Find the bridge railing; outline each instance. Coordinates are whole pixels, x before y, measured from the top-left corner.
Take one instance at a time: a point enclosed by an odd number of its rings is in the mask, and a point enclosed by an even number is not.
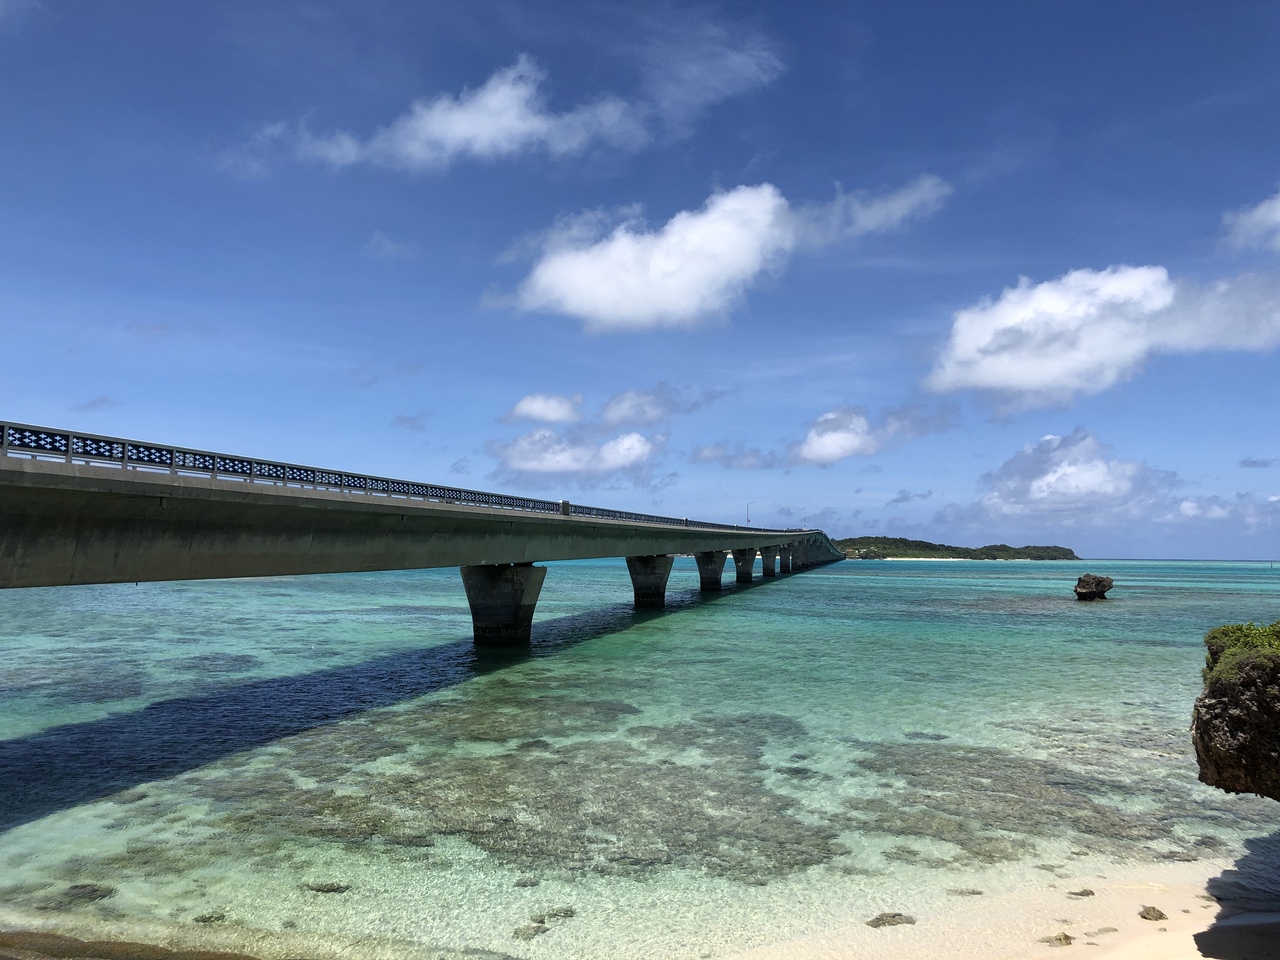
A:
[[[504,509],[508,510],[681,527],[769,533],[802,533],[802,527],[780,530],[698,521],[607,509],[576,504],[407,481],[231,455],[17,423],[0,423],[0,456],[57,461],[180,476],[202,476],[223,480]]]

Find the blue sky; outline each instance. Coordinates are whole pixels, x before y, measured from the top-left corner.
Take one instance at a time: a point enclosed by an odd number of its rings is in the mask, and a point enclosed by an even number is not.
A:
[[[775,4],[90,2],[0,1],[0,418],[417,479],[740,523],[821,526],[834,535],[890,534],[959,543],[1063,543],[1084,555],[1274,559],[1280,552],[1280,377],[1280,5],[1248,2]]]

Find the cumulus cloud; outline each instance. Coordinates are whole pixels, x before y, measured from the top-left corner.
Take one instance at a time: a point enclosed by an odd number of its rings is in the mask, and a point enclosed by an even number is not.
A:
[[[1224,218],[1224,226],[1228,242],[1243,247],[1260,247],[1280,253],[1280,190],[1274,195],[1264,200],[1255,206],[1227,213]]]
[[[1280,285],[1273,277],[1245,275],[1204,287],[1174,284],[1164,267],[1118,265],[1102,270],[1081,269],[1035,285],[1025,277],[994,300],[986,299],[955,314],[950,337],[925,384],[936,392],[973,388],[1001,392],[1025,406],[1062,402],[1075,395],[1098,393],[1133,375],[1147,358],[1156,353],[1193,352],[1216,349],[1261,350],[1280,345]]]
[[[580,408],[583,399],[580,394],[571,397],[553,394],[535,393],[521,397],[503,419],[510,420],[530,420],[548,423],[572,423],[581,419]]]
[[[652,442],[641,434],[634,432],[621,435],[599,444],[568,439],[547,428],[540,428],[515,440],[502,448],[502,460],[508,469],[518,472],[553,474],[606,473],[641,466],[650,458],[655,448]]]
[[[1151,468],[1141,462],[1114,458],[1107,447],[1085,429],[1079,428],[1065,438],[1049,434],[1035,444],[1026,446],[993,472],[982,477],[988,491],[980,502],[981,510],[990,515],[1056,514],[1097,520],[1117,512],[1139,513],[1166,499],[1178,480],[1175,474]]]
[[[813,423],[804,439],[795,449],[795,457],[804,462],[820,465],[827,465],[852,456],[873,454],[879,450],[883,438],[872,427],[864,414],[854,409],[839,408],[819,416]]]
[[[223,153],[221,167],[238,176],[261,177],[283,144],[299,159],[325,163],[338,168],[367,163],[411,172],[438,171],[463,158],[491,161],[534,152],[555,156],[579,154],[598,147],[630,151],[642,148],[661,131],[682,134],[700,113],[720,102],[768,84],[782,72],[783,64],[766,39],[757,33],[684,18],[661,29],[655,21],[641,26],[645,40],[630,50],[640,63],[642,77],[639,90],[630,99],[604,93],[562,111],[550,107],[545,91],[548,75],[528,54],[521,54],[512,65],[496,70],[480,86],[415,100],[403,114],[366,137],[346,130],[315,134],[304,124],[269,123],[244,144]]]
[[[516,293],[516,305],[523,310],[559,313],[577,318],[593,331],[620,331],[693,326],[728,310],[762,274],[778,270],[797,246],[822,246],[844,237],[893,228],[936,209],[950,189],[937,178],[925,177],[882,198],[839,196],[831,203],[794,209],[776,186],[766,183],[714,193],[700,209],[680,211],[658,229],[650,229],[634,208],[623,211],[617,224],[598,211],[567,219],[542,238],[539,259]]]
[[[1071,539],[1077,548],[1090,542],[1106,556],[1131,555],[1118,551],[1145,549],[1148,555],[1176,555],[1198,540],[1200,551],[1214,554],[1230,536],[1269,536],[1280,527],[1280,496],[1242,492],[1232,497],[1187,493],[1187,484],[1174,472],[1155,468],[1141,461],[1119,457],[1087,429],[1078,428],[1067,436],[1050,435],[1026,446],[981,479],[982,496],[970,505],[949,504],[935,515],[929,527],[935,538],[944,530],[947,536],[980,538],[984,543],[1001,536],[1011,542],[1060,542]]]
[[[877,425],[873,425],[862,408],[840,407],[819,416],[810,427],[804,439],[792,448],[792,456],[796,461],[823,466],[854,456],[869,456],[878,452],[890,439],[911,437],[950,429],[955,425],[956,411],[953,406],[944,406],[931,411],[912,405],[883,409]]]
[[[299,156],[341,167],[364,162],[412,171],[439,170],[463,155],[487,161],[536,149],[554,155],[577,153],[596,143],[624,147],[638,146],[649,138],[634,107],[615,97],[603,97],[558,114],[548,109],[540,88],[547,75],[530,57],[522,54],[512,66],[497,71],[479,88],[417,101],[400,117],[365,140],[343,131],[320,136],[301,130],[296,148]]]

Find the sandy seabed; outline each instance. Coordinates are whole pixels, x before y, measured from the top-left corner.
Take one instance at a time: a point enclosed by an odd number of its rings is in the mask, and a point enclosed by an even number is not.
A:
[[[736,960],[1015,960],[1085,954],[1103,960],[1280,960],[1280,914],[1235,912],[1206,893],[1207,883],[1230,864],[1222,860],[1115,868],[1097,876],[1054,877],[1014,892],[995,894],[958,892],[940,907],[936,902],[912,922],[873,928],[860,916],[815,932],[738,951],[676,953],[671,955]],[[206,929],[197,934],[151,923],[80,923],[68,917],[38,919],[32,912],[0,909],[0,930],[47,930],[96,941],[109,940],[162,944],[170,950],[222,951],[273,960],[291,957],[327,958],[345,955],[340,945],[319,942],[301,931],[293,935],[241,929]],[[366,940],[360,954],[395,960],[426,960],[439,954],[429,948],[392,940],[376,945]],[[46,956],[72,957],[65,949],[47,953],[5,947],[0,941],[0,958],[39,960]],[[595,945],[591,960],[631,957],[626,944]],[[512,943],[508,956],[538,957],[542,943]],[[1144,907],[1156,907],[1167,919],[1150,921],[1139,916]],[[122,960],[128,955],[87,951],[85,957],[109,956]]]

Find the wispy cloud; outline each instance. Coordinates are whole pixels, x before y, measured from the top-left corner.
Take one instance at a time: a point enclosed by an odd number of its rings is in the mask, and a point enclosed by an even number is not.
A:
[[[398,414],[394,416],[390,424],[394,428],[420,433],[426,431],[426,425],[429,414],[423,410],[413,414]]]
[[[100,395],[84,402],[75,405],[71,408],[75,412],[91,412],[106,409],[117,405],[111,397],[104,395]]]
[[[516,304],[523,310],[557,313],[575,317],[592,331],[631,331],[695,326],[735,305],[763,273],[780,270],[789,254],[799,246],[818,247],[846,237],[892,229],[937,209],[951,189],[938,178],[927,176],[881,197],[839,194],[832,202],[794,208],[776,187],[768,182],[713,194],[700,209],[681,211],[656,230],[648,227],[635,207],[619,211],[614,218],[598,210],[564,220],[542,238],[538,260],[516,293]]]
[[[1250,469],[1266,469],[1271,467],[1276,463],[1276,459],[1242,458],[1238,463],[1238,467]]]
[[[790,465],[789,457],[770,451],[763,451],[758,448],[724,443],[716,443],[695,448],[690,457],[692,462],[702,464],[717,464],[727,469],[775,469]]]
[[[1280,253],[1280,190],[1274,195],[1251,207],[1227,213],[1224,217],[1224,228],[1228,242],[1238,247],[1261,247]]]
[[[674,389],[664,382],[658,384],[651,390],[631,389],[608,398],[601,411],[600,418],[604,424],[612,426],[624,424],[651,425],[665,422],[678,415],[688,415],[722,398],[726,392],[721,390],[705,390],[695,395]]]
[[[915,492],[906,489],[898,490],[898,494],[886,502],[886,507],[909,503],[913,501],[930,499],[933,495],[933,491]]]
[[[408,244],[400,242],[394,240],[381,230],[376,230],[367,242],[363,245],[362,251],[365,257],[375,260],[388,260],[404,258],[412,253],[412,247]]]

